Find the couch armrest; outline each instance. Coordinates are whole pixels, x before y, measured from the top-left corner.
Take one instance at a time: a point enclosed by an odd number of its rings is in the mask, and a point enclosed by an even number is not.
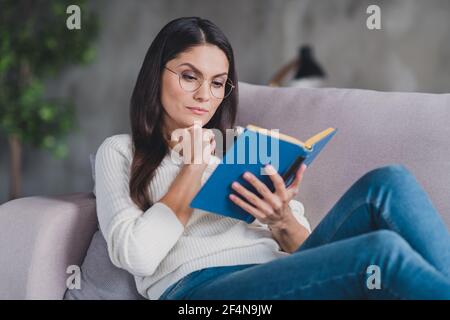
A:
[[[0,299],[62,299],[66,288],[66,281],[69,276],[66,272],[68,265],[81,265],[92,237],[97,228],[96,205],[95,198],[92,193],[76,193],[57,196],[36,196],[17,199],[8,202],[0,206]]]

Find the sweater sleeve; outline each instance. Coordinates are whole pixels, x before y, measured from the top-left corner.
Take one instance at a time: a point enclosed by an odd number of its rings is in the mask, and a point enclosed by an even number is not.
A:
[[[97,212],[100,229],[106,239],[109,257],[114,265],[125,270],[137,276],[145,276],[152,275],[182,234],[184,227],[172,210],[162,202],[157,202],[144,212],[132,200],[129,193],[129,175],[131,162],[119,145],[110,137],[103,142],[96,153],[95,169],[96,183],[96,196]]]
[[[302,203],[296,200],[292,200],[289,202],[289,206],[290,206],[293,213],[298,222],[302,225],[311,233],[311,228],[309,223],[304,213],[304,207]]]

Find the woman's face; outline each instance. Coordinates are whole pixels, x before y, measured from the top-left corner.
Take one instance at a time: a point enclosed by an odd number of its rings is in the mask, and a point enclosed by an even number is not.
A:
[[[211,94],[210,85],[212,81],[213,86],[221,83],[225,84],[228,74],[229,62],[224,52],[215,45],[207,44],[203,45],[195,46],[181,53],[175,58],[167,62],[166,67],[175,72],[182,75],[187,76],[189,80],[193,77],[197,79],[206,79],[197,90],[190,92],[181,88],[178,75],[164,68],[162,74],[161,101],[164,111],[163,117],[165,133],[169,138],[172,131],[179,128],[185,128],[191,126],[196,122],[200,122],[203,127],[213,116],[218,107],[223,100],[215,97]],[[201,108],[207,110],[204,113],[198,114],[189,109],[193,107]]]

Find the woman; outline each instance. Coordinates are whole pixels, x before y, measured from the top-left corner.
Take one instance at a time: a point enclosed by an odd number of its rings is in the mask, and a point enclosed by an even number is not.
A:
[[[299,169],[293,182],[287,189],[279,174],[270,167],[266,168],[276,189],[273,193],[252,176],[247,179],[262,196],[256,195],[238,185],[232,187],[240,196],[229,199],[257,218],[253,224],[190,208],[189,204],[217,163],[215,139],[200,140],[202,154],[208,155],[203,159],[195,158],[194,145],[200,143],[195,133],[205,133],[215,129],[223,133],[234,126],[237,107],[237,80],[232,49],[223,33],[210,21],[193,17],[173,20],[160,31],[147,52],[132,95],[130,112],[132,136],[124,134],[107,138],[98,149],[96,160],[96,179],[97,209],[100,228],[107,242],[109,255],[115,265],[134,274],[139,293],[149,299],[358,299],[372,298],[450,299],[450,236],[443,222],[425,193],[411,174],[403,166],[390,166],[376,169],[361,177],[343,196],[311,234],[301,203],[293,199],[298,192],[305,167]],[[189,147],[175,151],[181,140]],[[183,134],[180,139],[173,138],[180,129]]]

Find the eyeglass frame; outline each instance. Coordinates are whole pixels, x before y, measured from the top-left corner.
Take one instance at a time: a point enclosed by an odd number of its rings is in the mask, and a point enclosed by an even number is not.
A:
[[[203,79],[203,81],[199,86],[199,87],[193,90],[186,90],[181,84],[181,73],[179,73],[175,71],[172,70],[166,66],[163,67],[172,73],[177,75],[179,79],[179,84],[182,89],[187,92],[195,92],[200,89],[204,82],[209,80],[202,77],[204,76],[202,74],[201,76]],[[223,100],[229,97],[235,86],[231,80],[229,79],[226,80],[231,87],[230,93],[222,98],[219,98],[215,96],[212,92],[211,83],[209,83],[209,90],[212,96],[217,99]]]

